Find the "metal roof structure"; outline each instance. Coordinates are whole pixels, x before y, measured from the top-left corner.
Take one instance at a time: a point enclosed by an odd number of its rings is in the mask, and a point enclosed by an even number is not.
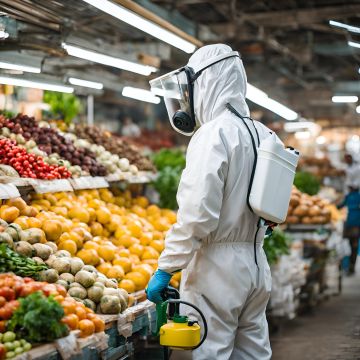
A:
[[[304,0],[157,0],[112,0],[118,4],[163,27],[198,46],[209,43],[224,42],[241,52],[246,68],[249,82],[266,92],[272,97],[305,117],[330,120],[330,125],[345,124],[358,126],[360,115],[355,112],[355,104],[334,104],[331,100],[333,95],[360,95],[359,69],[360,65],[360,48],[348,46],[349,40],[360,44],[360,32],[352,32],[340,27],[329,25],[330,19],[360,28],[360,1],[326,0],[309,1]],[[159,68],[160,73],[174,69],[186,63],[188,54],[102,11],[82,0],[0,0],[0,27],[9,33],[9,38],[0,41],[0,60],[5,56],[20,57],[29,63],[40,63],[43,73],[31,77],[52,78],[64,83],[71,76],[104,83],[105,94],[120,91],[125,84],[146,88],[150,77],[141,75],[70,56],[62,46],[63,42],[119,58]],[[87,93],[88,89],[77,88],[78,92]],[[270,119],[277,119],[271,114],[267,114]],[[97,95],[102,91],[92,90]]]

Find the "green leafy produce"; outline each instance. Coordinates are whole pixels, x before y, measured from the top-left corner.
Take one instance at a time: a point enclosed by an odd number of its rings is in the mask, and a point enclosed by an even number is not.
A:
[[[176,196],[182,171],[182,167],[177,167],[173,168],[168,166],[158,172],[158,176],[157,177],[153,184],[155,189],[157,190],[160,196],[160,201],[159,205],[164,208],[176,209],[178,205],[177,206]]]
[[[297,172],[295,176],[294,184],[301,192],[306,193],[310,195],[315,195],[319,192],[321,184],[319,179],[317,177],[310,173],[306,172]]]
[[[19,276],[26,277],[31,277],[38,280],[39,273],[44,270],[47,270],[47,266],[44,264],[39,264],[35,261],[30,258],[25,257],[21,255],[10,249],[5,243],[0,244],[0,273],[7,272],[12,272]]]
[[[20,305],[18,309],[14,312],[12,317],[8,324],[7,328],[11,331],[13,331],[29,342],[34,343],[38,343],[51,342],[68,334],[68,329],[66,325],[60,322],[64,315],[64,311],[61,305],[51,296],[47,298],[41,292],[36,292],[26,297],[19,299]]]
[[[56,92],[46,91],[44,94],[44,102],[48,103],[54,115],[59,117],[63,119],[66,124],[70,124],[71,122],[78,114],[82,109],[81,102],[76,96],[72,94]]]
[[[177,190],[179,185],[181,174],[185,166],[185,155],[181,150],[163,149],[155,154],[152,159],[158,171],[158,174],[157,178],[153,184],[160,196],[160,201],[159,205],[166,208],[175,209],[178,207],[176,199]]]
[[[15,117],[16,114],[14,112],[7,110],[0,110],[0,115],[2,115],[9,119],[11,119],[11,118]]]
[[[269,264],[274,264],[277,262],[281,255],[289,255],[289,248],[291,241],[290,237],[286,234],[279,228],[275,228],[271,235],[265,237],[264,241],[264,245],[263,247],[268,260]]]
[[[178,168],[179,166],[182,170],[185,166],[185,157],[182,151],[181,150],[163,149],[162,149],[154,155],[152,159],[154,164],[159,171],[162,170],[166,167]]]

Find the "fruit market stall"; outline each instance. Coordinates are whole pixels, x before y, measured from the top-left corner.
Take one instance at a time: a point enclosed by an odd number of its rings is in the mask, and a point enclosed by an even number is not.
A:
[[[112,334],[116,328],[127,337],[140,331],[144,332],[149,325],[149,318],[155,317],[153,307],[149,302],[139,302],[145,299],[143,290],[156,267],[159,254],[163,250],[165,233],[176,220],[175,212],[149,204],[145,197],[133,197],[129,191],[103,189],[41,194],[32,193],[26,202],[21,198],[9,199],[4,201],[0,209],[1,225],[0,248],[1,252],[0,265],[1,272],[16,274],[7,276],[14,282],[23,282],[24,291],[20,288],[13,300],[26,294],[44,290],[46,296],[55,295],[48,300],[58,302],[63,308],[59,321],[73,331],[80,330],[80,338],[92,335],[95,331],[88,321],[99,319],[102,325],[100,333],[106,328]],[[4,302],[4,316],[3,321],[4,330],[12,330],[12,311],[19,303]],[[172,285],[178,287],[180,278],[178,273],[171,281]],[[129,348],[130,344],[123,339],[123,350]],[[139,303],[134,308],[127,307]],[[97,334],[94,341],[100,339]],[[13,345],[7,345],[11,351]],[[9,357],[15,355],[10,351]],[[113,342],[121,341],[116,338]]]
[[[341,290],[341,276],[340,263],[346,247],[346,241],[342,237],[342,216],[335,206],[318,196],[312,196],[302,193],[294,187],[286,221],[281,227],[283,231],[277,230],[271,238],[265,239],[264,248],[271,266],[273,282],[269,308],[269,315],[273,318],[287,318],[291,319],[304,310],[314,307],[325,297],[338,294]]]

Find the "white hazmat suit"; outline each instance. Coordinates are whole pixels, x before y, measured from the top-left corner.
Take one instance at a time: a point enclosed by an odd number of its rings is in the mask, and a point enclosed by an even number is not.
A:
[[[173,226],[166,238],[166,246],[159,260],[159,269],[172,273],[183,268],[181,298],[198,306],[206,317],[209,329],[207,339],[202,346],[193,352],[193,360],[223,360],[230,359],[249,360],[263,360],[270,359],[271,355],[265,311],[271,289],[271,275],[265,254],[262,248],[262,242],[266,228],[262,227],[257,233],[258,217],[249,210],[246,201],[254,157],[250,136],[242,120],[225,108],[228,102],[243,116],[249,116],[249,110],[245,100],[247,79],[241,59],[233,57],[209,66],[194,83],[194,107],[197,120],[201,125],[192,138],[189,145],[186,158],[186,167],[182,175],[177,197],[179,207],[177,223]],[[225,45],[210,45],[202,48],[193,54],[188,63],[195,71],[206,61],[218,55],[230,52],[231,48]],[[270,135],[270,130],[260,123],[254,121],[260,140]],[[258,267],[255,263],[254,250],[254,242],[257,231],[256,247]],[[251,120],[246,120],[256,139]]]

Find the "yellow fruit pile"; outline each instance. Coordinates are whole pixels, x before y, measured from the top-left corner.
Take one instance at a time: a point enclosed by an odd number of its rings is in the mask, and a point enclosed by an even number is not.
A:
[[[30,228],[40,228],[44,233],[44,240],[55,242],[60,250],[68,250],[71,255],[81,258],[85,264],[94,266],[109,278],[116,278],[119,282],[119,287],[131,292],[144,289],[157,266],[157,260],[164,247],[165,234],[176,220],[176,215],[172,210],[162,209],[155,205],[150,205],[145,197],[132,198],[131,193],[127,191],[123,193],[117,190],[101,189],[99,190],[84,190],[73,193],[36,194],[32,196],[30,207],[21,199],[9,200],[0,209],[0,217],[7,221],[12,221],[20,225],[23,230]],[[173,277],[171,284],[178,287],[180,279],[180,273]]]

